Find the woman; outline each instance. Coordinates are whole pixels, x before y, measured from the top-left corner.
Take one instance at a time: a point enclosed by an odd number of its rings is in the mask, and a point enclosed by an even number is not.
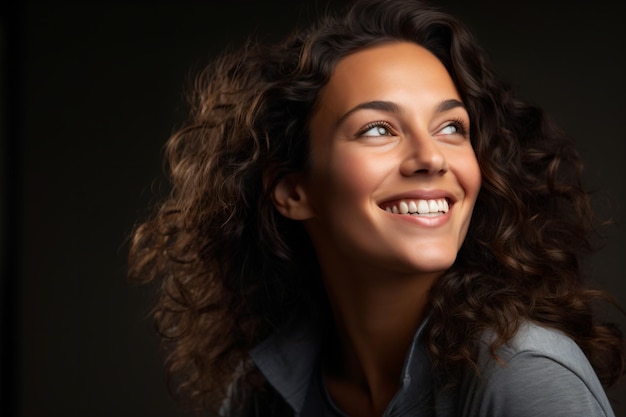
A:
[[[178,393],[201,409],[226,415],[367,416],[463,416],[613,415],[601,385],[615,383],[624,370],[623,339],[617,327],[595,322],[590,303],[609,297],[586,286],[579,267],[580,258],[589,251],[592,221],[589,200],[580,183],[580,160],[572,144],[540,110],[518,99],[491,70],[468,30],[455,19],[412,0],[363,0],[338,17],[327,17],[279,45],[253,45],[220,58],[199,77],[191,121],[166,144],[173,192],[153,216],[136,230],[131,251],[131,275],[142,281],[159,280],[161,296],[154,315],[168,350],[169,370]]]

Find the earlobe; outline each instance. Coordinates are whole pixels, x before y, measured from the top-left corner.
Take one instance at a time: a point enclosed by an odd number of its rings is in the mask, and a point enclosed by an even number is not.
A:
[[[285,176],[281,179],[275,187],[272,193],[272,199],[275,207],[282,215],[293,220],[306,220],[313,217],[314,213],[309,203],[302,181],[302,175],[293,173]]]

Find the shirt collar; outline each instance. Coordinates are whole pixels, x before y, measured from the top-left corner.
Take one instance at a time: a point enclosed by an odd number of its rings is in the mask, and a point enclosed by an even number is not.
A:
[[[313,381],[320,349],[320,333],[314,324],[305,322],[296,322],[277,331],[254,348],[250,353],[250,357],[267,380],[292,408],[297,415],[302,412],[311,382]],[[390,404],[390,408],[410,409],[426,402],[432,393],[433,385],[432,363],[424,344],[420,341],[428,320],[427,318],[421,324],[416,332],[406,357],[401,376],[402,380],[400,389]]]
[[[250,353],[250,357],[267,380],[292,408],[297,413],[302,411],[311,380],[315,369],[320,347],[319,333],[311,323],[296,322],[277,331],[254,348]]]

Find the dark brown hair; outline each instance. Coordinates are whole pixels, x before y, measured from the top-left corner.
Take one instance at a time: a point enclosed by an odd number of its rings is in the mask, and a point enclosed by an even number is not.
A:
[[[447,68],[468,110],[472,122],[470,135],[484,178],[468,234],[455,263],[431,290],[428,346],[439,369],[451,376],[474,359],[475,340],[488,328],[496,333],[491,352],[513,336],[522,320],[531,320],[564,332],[581,346],[605,384],[614,383],[624,370],[622,335],[615,326],[594,322],[591,302],[608,297],[586,285],[580,266],[581,257],[591,251],[592,216],[588,194],[581,188],[581,161],[572,143],[540,109],[514,96],[511,88],[494,74],[469,31],[455,18],[412,0],[360,0],[339,17],[327,17],[277,45],[250,44],[215,61],[197,79],[190,122],[167,141],[166,154],[172,186],[170,197],[160,204],[155,214],[135,230],[130,255],[130,274],[135,280],[159,282],[160,299],[155,309],[156,324],[168,350],[168,367],[178,393],[207,409],[216,409],[227,394],[228,387],[238,387],[242,404],[260,383],[246,352],[287,319],[325,308],[317,263],[302,225],[278,215],[268,195],[283,175],[305,169],[308,158],[308,121],[319,93],[342,57],[374,44],[396,40],[412,41],[430,50]]]

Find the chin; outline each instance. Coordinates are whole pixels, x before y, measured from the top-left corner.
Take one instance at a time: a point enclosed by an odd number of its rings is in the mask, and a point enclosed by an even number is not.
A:
[[[449,269],[454,263],[456,259],[456,252],[452,253],[447,253],[435,252],[433,253],[420,254],[422,255],[417,259],[413,259],[412,266],[416,272],[423,273],[442,273]]]

